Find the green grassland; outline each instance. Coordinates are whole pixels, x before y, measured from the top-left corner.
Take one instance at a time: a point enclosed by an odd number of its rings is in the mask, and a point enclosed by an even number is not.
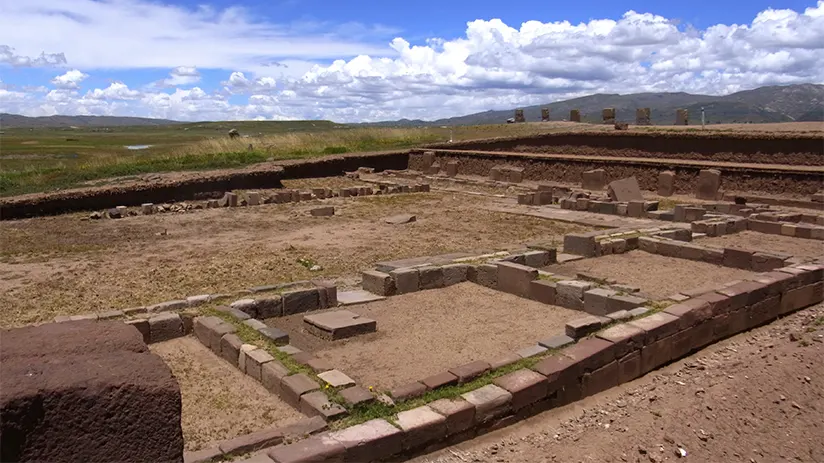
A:
[[[120,178],[149,173],[200,170],[240,167],[273,160],[296,159],[340,153],[412,148],[423,144],[446,141],[452,136],[456,140],[541,133],[554,130],[540,124],[507,124],[455,127],[451,129],[438,127],[410,128],[370,127],[339,124],[328,121],[241,121],[174,124],[161,126],[54,128],[4,128],[0,134],[0,196],[9,196],[38,192],[52,191],[85,185],[104,179]],[[126,145],[152,145],[147,150],[128,150]],[[237,129],[243,137],[230,139],[227,132],[232,128]]]

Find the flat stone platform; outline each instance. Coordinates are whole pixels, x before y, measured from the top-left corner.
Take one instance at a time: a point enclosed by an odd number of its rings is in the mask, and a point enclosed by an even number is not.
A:
[[[341,310],[304,316],[304,327],[311,333],[323,339],[330,340],[336,340],[346,338],[376,331],[376,321],[359,315],[353,312],[346,310]]]

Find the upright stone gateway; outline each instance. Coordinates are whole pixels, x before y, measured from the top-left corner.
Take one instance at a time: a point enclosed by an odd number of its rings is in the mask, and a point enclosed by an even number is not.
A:
[[[602,115],[603,123],[606,124],[614,124],[615,122],[616,116],[616,112],[615,108],[604,108],[602,111]]]
[[[675,125],[688,125],[688,110],[684,109],[678,109],[676,112],[676,120]]]
[[[515,112],[514,119],[516,123],[525,122],[525,118],[523,109],[516,109]]]
[[[542,122],[546,122],[550,121],[550,112],[549,108],[542,108],[541,111],[541,118]]]
[[[581,122],[581,119],[580,110],[574,109],[570,111],[570,116],[569,120],[572,122]]]
[[[650,125],[651,121],[650,117],[651,111],[650,113],[650,108],[636,108],[636,125]]]

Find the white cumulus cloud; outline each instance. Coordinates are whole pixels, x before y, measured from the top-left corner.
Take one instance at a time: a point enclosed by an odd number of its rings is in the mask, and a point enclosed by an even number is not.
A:
[[[65,89],[75,89],[79,88],[79,84],[88,77],[88,75],[76,69],[68,71],[64,74],[55,77],[50,81],[55,87]]]

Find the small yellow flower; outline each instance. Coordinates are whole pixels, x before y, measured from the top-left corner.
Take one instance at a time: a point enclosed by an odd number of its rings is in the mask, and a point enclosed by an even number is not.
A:
[[[369,391],[373,391],[373,387],[371,386],[369,386]]]

